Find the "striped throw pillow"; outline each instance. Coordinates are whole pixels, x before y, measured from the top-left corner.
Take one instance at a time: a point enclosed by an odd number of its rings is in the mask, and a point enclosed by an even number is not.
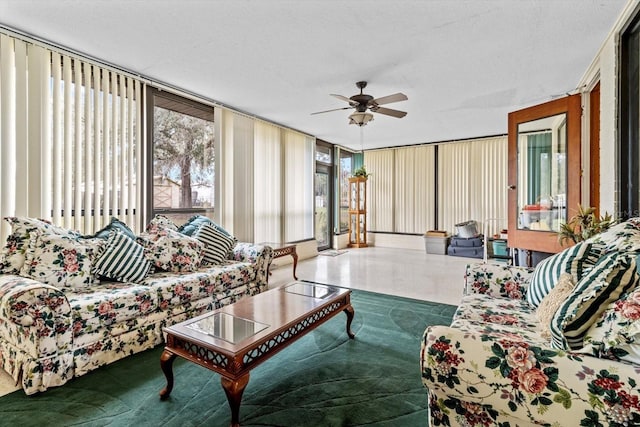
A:
[[[621,295],[637,287],[640,282],[640,278],[636,266],[636,253],[628,253],[612,252],[603,256],[593,268],[582,277],[569,297],[557,310],[551,322],[552,346],[557,348],[577,350],[583,347],[584,336],[591,326],[611,302],[618,300]]]
[[[112,230],[102,251],[95,262],[92,272],[101,276],[115,281],[136,283],[145,278],[150,271],[151,267],[151,263],[145,256],[143,247],[121,232],[117,230]]]
[[[543,298],[548,294],[558,281],[562,273],[570,273],[575,283],[579,281],[585,271],[596,263],[605,249],[604,245],[591,243],[581,242],[541,261],[536,267],[531,277],[526,296],[527,302],[534,307],[538,307]]]
[[[205,224],[209,224],[213,225],[216,229],[226,235],[226,236],[233,237],[230,233],[221,226],[213,221],[207,217],[202,215],[195,215],[189,219],[186,223],[179,227],[177,231],[188,236],[194,236],[200,227]]]
[[[227,259],[230,252],[238,241],[234,238],[224,233],[212,224],[203,224],[197,231],[194,237],[199,241],[205,245],[203,261],[206,263],[216,265]]]

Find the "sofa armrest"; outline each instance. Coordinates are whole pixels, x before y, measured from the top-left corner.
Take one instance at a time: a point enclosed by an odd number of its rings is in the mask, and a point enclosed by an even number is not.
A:
[[[0,275],[0,318],[7,323],[0,321],[0,337],[18,347],[35,358],[39,358],[66,351],[70,347],[72,339],[71,316],[71,309],[65,294],[58,288],[24,277],[12,275]]]
[[[431,326],[424,332],[421,349],[422,382],[438,399],[431,401],[431,413],[447,413],[453,416],[478,416],[478,412],[466,415],[465,411],[480,411],[495,422],[500,413],[531,423],[547,424],[551,420],[562,420],[577,425],[640,425],[640,387],[636,379],[640,373],[640,367],[636,365],[565,352],[561,350],[532,345],[516,334],[472,334],[466,331],[443,326]]]
[[[465,287],[464,294],[466,295],[474,293],[479,294],[484,294],[495,297],[511,298],[516,299],[523,299],[525,295],[533,269],[524,267],[510,266],[501,264],[485,263],[475,263],[467,265],[465,275]]]
[[[268,285],[268,273],[269,267],[273,259],[273,249],[269,246],[264,245],[241,242],[235,246],[230,255],[230,259],[237,261],[253,263],[257,264],[256,280],[260,286],[262,291],[267,289]]]

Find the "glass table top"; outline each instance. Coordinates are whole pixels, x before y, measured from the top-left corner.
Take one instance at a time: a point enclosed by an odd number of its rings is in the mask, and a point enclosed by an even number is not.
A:
[[[234,344],[254,335],[270,326],[269,325],[259,322],[234,316],[226,313],[215,313],[211,315],[191,323],[187,325],[187,327]]]
[[[293,293],[310,297],[322,299],[329,297],[335,294],[339,289],[331,286],[310,283],[300,282],[295,282],[291,284],[286,286],[284,290],[286,292]]]

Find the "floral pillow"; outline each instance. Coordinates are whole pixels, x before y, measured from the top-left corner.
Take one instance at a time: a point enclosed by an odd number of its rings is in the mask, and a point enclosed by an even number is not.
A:
[[[153,219],[149,223],[146,228],[146,232],[150,234],[154,234],[161,230],[166,229],[174,231],[179,230],[177,226],[171,219],[164,215],[155,215]]]
[[[169,229],[160,229],[155,233],[142,233],[138,240],[145,249],[145,255],[152,263],[156,267],[163,270],[174,272],[190,272],[195,271],[201,266],[203,255],[204,245],[194,238],[182,234],[176,231]]]
[[[51,234],[44,234],[32,233],[29,242],[29,246],[26,252],[25,261],[20,273],[23,277],[28,277],[53,286],[75,289],[81,289],[100,282],[91,271],[94,262],[104,243],[102,239],[93,238],[87,239]]]
[[[25,255],[32,235],[37,234],[52,234],[73,237],[80,237],[80,233],[55,226],[44,220],[32,218],[20,217],[6,217],[4,218],[12,227],[12,234],[9,235],[6,243],[0,254],[0,273],[9,274],[19,274],[25,262]]]
[[[636,217],[614,225],[607,230],[587,240],[586,242],[606,245],[606,251],[634,252],[640,250],[640,218]]]
[[[586,345],[579,352],[587,353],[597,357],[628,361],[640,365],[640,289],[636,289],[624,295],[619,299],[609,304],[605,310],[587,332],[584,340]]]

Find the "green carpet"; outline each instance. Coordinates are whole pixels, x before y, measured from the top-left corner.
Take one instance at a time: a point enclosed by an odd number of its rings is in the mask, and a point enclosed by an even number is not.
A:
[[[345,332],[346,316],[341,313],[253,370],[240,407],[241,425],[246,426],[337,426],[358,425],[381,426],[425,426],[427,422],[427,393],[421,382],[419,359],[420,338],[427,325],[450,323],[456,307],[360,291],[354,291],[351,299],[356,314],[351,328],[357,337],[351,341]],[[0,398],[0,425],[42,426],[47,425],[108,426],[229,426],[230,413],[219,375],[179,358],[174,363],[175,386],[168,401],[160,401],[158,393],[167,383],[158,363],[163,348],[159,347],[130,357],[73,380],[64,385],[33,396],[25,396],[21,390]]]

